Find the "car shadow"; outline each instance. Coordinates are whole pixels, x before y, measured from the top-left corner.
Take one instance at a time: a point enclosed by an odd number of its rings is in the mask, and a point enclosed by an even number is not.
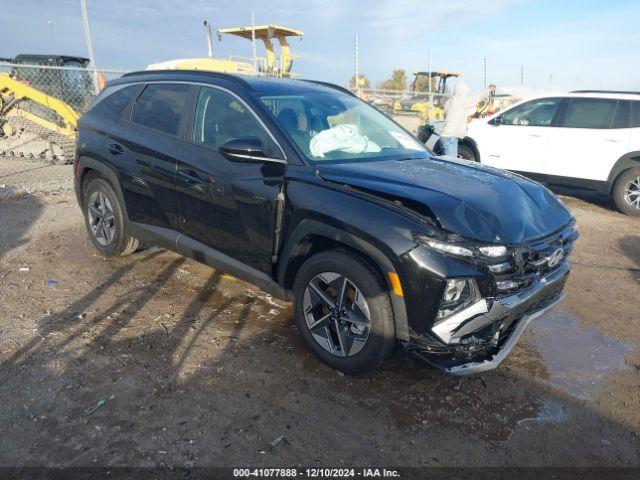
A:
[[[24,193],[14,197],[0,197],[0,260],[11,250],[29,242],[28,232],[41,215],[44,207],[41,201],[34,195]],[[19,217],[11,214],[18,209],[21,211]]]
[[[42,316],[32,339],[1,359],[0,374],[4,386],[0,398],[5,414],[0,415],[0,462],[4,465],[102,465],[147,466],[167,469],[217,465],[329,465],[379,464],[439,466],[470,463],[478,465],[519,465],[528,461],[543,465],[600,465],[640,463],[632,441],[638,429],[618,421],[583,400],[570,397],[545,383],[545,366],[536,350],[521,352],[528,362],[521,368],[504,367],[481,375],[458,377],[444,375],[399,354],[371,374],[344,376],[318,362],[305,347],[293,325],[291,309],[247,285],[213,270],[198,275],[192,292],[180,276],[191,261],[157,250],[136,254],[124,263],[112,262],[112,272],[86,294],[58,311]],[[144,265],[155,273],[140,282]],[[126,291],[105,299],[107,293],[124,286]]]
[[[623,254],[633,261],[637,268],[633,269],[630,269],[634,275],[637,281],[640,281],[640,236],[636,235],[631,235],[623,237],[619,240],[619,247]]]

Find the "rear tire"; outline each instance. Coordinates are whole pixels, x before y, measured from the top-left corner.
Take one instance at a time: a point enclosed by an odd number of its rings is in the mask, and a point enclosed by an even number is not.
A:
[[[478,160],[473,150],[468,144],[464,143],[459,143],[458,148],[458,156],[463,159],[471,161],[477,162]]]
[[[620,211],[627,215],[636,217],[640,217],[640,168],[632,168],[619,177],[616,182],[613,189],[613,198]]]
[[[380,366],[393,350],[396,344],[395,335],[394,317],[388,290],[378,273],[366,262],[358,257],[334,250],[330,250],[313,256],[303,264],[296,276],[293,288],[293,303],[295,318],[299,331],[310,348],[319,359],[331,367],[346,373],[358,373],[372,370]]]
[[[139,241],[127,234],[124,220],[123,209],[114,190],[108,182],[102,178],[95,177],[88,180],[83,189],[83,202],[85,222],[89,236],[95,248],[105,257],[125,256],[135,252],[139,246]]]

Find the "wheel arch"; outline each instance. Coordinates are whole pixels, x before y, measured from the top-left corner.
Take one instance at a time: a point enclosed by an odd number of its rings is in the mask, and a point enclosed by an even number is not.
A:
[[[79,204],[83,209],[82,189],[87,176],[93,172],[108,182],[115,192],[117,196],[124,214],[125,222],[128,222],[128,217],[126,205],[118,177],[114,170],[104,163],[93,158],[85,156],[81,156],[78,160],[79,167],[77,167],[76,173],[78,185],[77,194]]]
[[[478,163],[481,163],[481,159],[479,150],[476,142],[473,138],[466,136],[461,140],[461,142],[459,143],[469,146],[472,150],[475,156]]]
[[[405,302],[403,297],[395,294],[388,273],[397,274],[396,268],[386,254],[369,242],[356,235],[333,226],[312,219],[304,219],[294,228],[282,250],[276,273],[278,282],[286,291],[290,291],[297,272],[304,262],[313,255],[329,248],[342,249],[359,256],[373,267],[389,290],[394,316],[397,339],[409,341],[409,330]]]
[[[618,159],[611,170],[608,177],[606,186],[608,195],[612,195],[615,184],[619,177],[632,168],[640,167],[640,151],[634,151],[626,154]]]

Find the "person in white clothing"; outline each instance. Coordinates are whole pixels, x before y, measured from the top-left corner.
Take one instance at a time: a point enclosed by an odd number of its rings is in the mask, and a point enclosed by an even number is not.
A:
[[[446,156],[457,157],[458,145],[458,141],[466,136],[468,118],[475,113],[475,107],[480,101],[487,100],[492,93],[495,93],[496,86],[492,84],[483,91],[481,95],[475,96],[469,96],[469,87],[465,82],[461,81],[456,84],[452,96],[445,104],[445,119],[443,128],[441,134],[441,144],[443,148],[443,154]]]

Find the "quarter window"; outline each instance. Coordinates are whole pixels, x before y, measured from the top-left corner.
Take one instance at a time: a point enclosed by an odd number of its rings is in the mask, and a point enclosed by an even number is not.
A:
[[[566,110],[560,123],[561,127],[580,128],[605,129],[610,128],[611,121],[617,104],[616,100],[593,98],[571,98],[568,102]]]
[[[175,136],[179,135],[182,113],[188,97],[189,85],[183,84],[152,84],[147,86],[135,103],[131,120],[135,123]]]
[[[630,101],[620,100],[618,103],[614,117],[610,128],[629,128],[630,114]]]
[[[282,158],[279,148],[246,105],[237,98],[229,93],[215,88],[202,87],[199,96],[196,108],[193,131],[193,140],[198,143],[218,148],[229,139],[249,136],[256,137],[261,140],[265,155],[274,158]]]
[[[120,89],[105,98],[96,104],[94,108],[95,112],[102,117],[114,120],[119,119],[134,98],[139,89],[139,85],[132,85]]]
[[[502,124],[507,125],[538,126],[549,126],[551,123],[560,103],[560,99],[554,98],[548,98],[529,101],[513,108],[505,112],[502,116]]]
[[[638,101],[634,101],[630,103],[632,104],[631,111],[631,127],[634,128],[640,127],[640,102]]]

